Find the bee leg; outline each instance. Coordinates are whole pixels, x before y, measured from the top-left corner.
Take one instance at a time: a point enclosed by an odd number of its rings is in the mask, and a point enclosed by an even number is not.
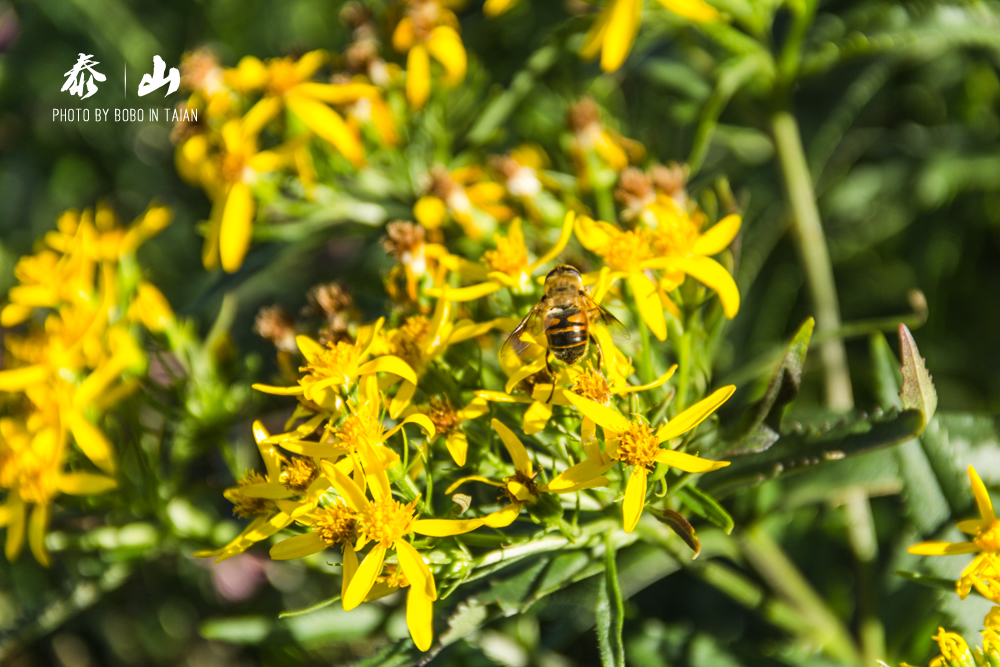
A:
[[[603,353],[601,347],[593,335],[589,335],[590,342],[594,347],[596,349],[598,366],[597,367],[598,371],[601,371],[604,366],[604,360]]]
[[[547,399],[546,403],[551,403],[553,397],[556,384],[556,374],[551,365],[548,355],[547,354],[545,359],[546,365],[546,370],[549,375],[552,385],[549,398]]]

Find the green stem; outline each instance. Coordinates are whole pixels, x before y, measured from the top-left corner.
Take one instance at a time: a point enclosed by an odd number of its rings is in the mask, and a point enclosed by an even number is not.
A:
[[[772,114],[772,132],[792,214],[794,236],[806,275],[807,282],[816,313],[817,333],[832,331],[840,327],[840,311],[830,256],[823,231],[812,183],[802,145],[799,129],[795,118],[786,108]],[[819,347],[826,374],[826,400],[830,408],[843,411],[853,409],[853,396],[845,348],[842,339],[829,339]]]
[[[678,362],[678,374],[677,393],[675,401],[676,412],[682,411],[687,405],[688,390],[690,381],[691,359],[691,334],[686,326],[684,332],[680,337],[677,348]]]
[[[638,319],[640,335],[640,340],[642,348],[640,351],[640,378],[643,383],[650,383],[655,379],[652,358],[652,347],[649,330],[644,320],[640,316]]]
[[[845,508],[847,516],[847,528],[849,541],[856,560],[858,601],[858,632],[865,664],[874,664],[885,655],[885,631],[878,614],[877,583],[878,577],[877,564],[878,550],[877,537],[869,498],[863,490],[859,488],[849,492],[845,500]]]

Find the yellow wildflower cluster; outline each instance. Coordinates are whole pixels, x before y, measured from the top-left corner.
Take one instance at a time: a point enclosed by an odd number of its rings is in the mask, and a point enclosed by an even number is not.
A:
[[[134,333],[136,323],[151,331],[163,331],[173,320],[173,314],[163,295],[154,286],[141,280],[133,255],[138,246],[168,225],[172,214],[164,207],[152,206],[129,227],[120,225],[111,209],[99,205],[96,211],[68,211],[59,218],[57,228],[46,235],[37,253],[21,258],[14,271],[19,283],[9,291],[9,301],[0,313],[0,325],[11,329],[5,334],[3,363],[0,372],[0,400],[5,416],[0,419],[0,487],[7,495],[0,509],[0,526],[6,526],[5,556],[12,561],[27,543],[40,564],[50,561],[44,543],[54,500],[61,494],[87,495],[105,492],[116,487],[116,457],[113,445],[98,424],[103,414],[136,387],[136,374],[142,371],[146,359]],[[71,442],[92,463],[88,465],[72,452]]]
[[[996,605],[1000,603],[1000,522],[997,518],[987,489],[973,467],[969,466],[968,471],[975,500],[980,514],[980,518],[960,521],[957,525],[958,529],[971,537],[970,541],[953,543],[945,542],[923,542],[910,547],[908,552],[920,555],[954,555],[976,553],[975,559],[962,571],[955,589],[964,600],[973,588]],[[1000,664],[1000,606],[994,606],[985,618],[982,633],[982,648],[970,648],[960,635],[940,628],[933,638],[938,644],[940,655],[932,660],[929,667],[976,667]]]

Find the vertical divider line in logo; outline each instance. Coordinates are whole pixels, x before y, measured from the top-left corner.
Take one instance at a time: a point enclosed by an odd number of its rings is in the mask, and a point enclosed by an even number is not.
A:
[[[127,99],[127,64],[128,63],[124,64],[124,84],[123,89],[124,95]]]

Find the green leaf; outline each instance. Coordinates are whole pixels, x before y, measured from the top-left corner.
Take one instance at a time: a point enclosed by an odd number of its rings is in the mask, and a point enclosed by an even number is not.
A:
[[[683,486],[676,494],[683,504],[700,516],[706,519],[724,530],[729,535],[735,526],[734,521],[727,511],[712,497],[700,489],[689,486]]]
[[[815,325],[813,318],[808,318],[799,329],[790,343],[763,396],[755,403],[747,408],[740,426],[732,439],[736,444],[731,451],[739,453],[759,452],[767,449],[778,440],[784,408],[797,396],[801,382],[802,372],[805,361],[809,343]]]
[[[704,476],[700,483],[704,490],[717,497],[727,495],[741,488],[754,485],[786,473],[809,468],[824,463],[898,444],[914,438],[924,427],[923,415],[917,410],[906,410],[897,414],[868,416],[864,415],[852,422],[846,420],[832,426],[814,427],[782,435],[779,443],[764,452],[730,455],[731,466]]]
[[[694,553],[693,558],[697,558],[701,550],[701,545],[694,528],[684,517],[674,510],[667,509],[660,512],[652,511],[653,515],[657,520],[671,528],[677,535],[681,537]]]
[[[235,617],[212,619],[207,620],[200,625],[199,632],[204,639],[224,641],[235,644],[245,644],[256,645],[263,641],[271,632],[273,625],[271,620],[261,616],[246,616],[242,617]]]
[[[624,667],[625,663],[622,635],[624,619],[624,611],[620,584],[619,584],[615,560],[616,552],[611,542],[610,533],[605,554],[605,574],[603,585],[599,586],[596,607],[596,626],[601,663],[605,667]]]
[[[930,375],[909,330],[903,323],[899,325],[899,335],[901,348],[903,381],[900,393],[900,398],[905,409],[918,409],[924,417],[924,424],[929,423],[937,408],[937,395]]]

